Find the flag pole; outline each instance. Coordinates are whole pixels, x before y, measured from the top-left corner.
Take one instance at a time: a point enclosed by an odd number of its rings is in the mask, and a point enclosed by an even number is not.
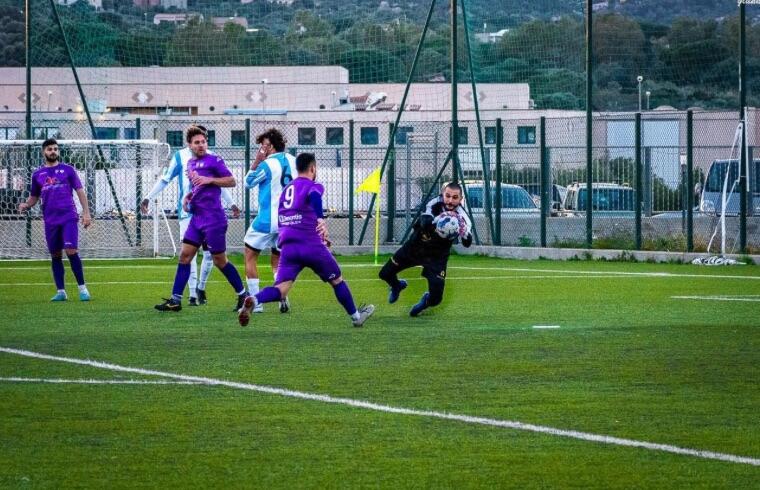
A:
[[[376,266],[378,265],[379,237],[380,210],[380,204],[379,199],[375,211],[375,229],[374,252],[374,265]],[[379,191],[377,195],[379,198]]]

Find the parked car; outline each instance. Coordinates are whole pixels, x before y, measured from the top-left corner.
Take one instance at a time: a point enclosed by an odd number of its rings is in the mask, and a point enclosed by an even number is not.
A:
[[[526,190],[518,185],[510,184],[501,184],[501,205],[503,214],[528,214],[539,213],[540,210]],[[468,195],[468,199],[467,203],[473,213],[483,213],[485,204],[484,199],[484,181],[465,182]],[[491,205],[495,207],[495,182],[490,182],[491,198]]]
[[[567,188],[553,183],[550,188],[551,196],[550,212],[554,215],[558,215],[563,209],[563,204],[565,196],[567,192]],[[541,202],[541,187],[540,183],[532,183],[528,184],[518,184],[529,193],[540,210]]]
[[[607,214],[618,215],[633,214],[635,210],[635,190],[626,184],[606,183],[592,183],[592,211],[596,214]],[[567,214],[585,213],[586,209],[587,191],[587,183],[572,183],[568,188],[563,204],[564,209]]]
[[[707,177],[700,196],[699,211],[708,214],[721,214],[722,208],[722,199],[724,183],[726,184],[726,216],[738,216],[740,209],[740,189],[738,183],[734,186],[739,176],[738,159],[726,160],[713,160],[708,170]],[[753,165],[750,165],[748,180],[749,184],[751,211],[755,214],[760,214],[760,160],[754,160]],[[728,181],[725,182],[726,172],[729,167]]]

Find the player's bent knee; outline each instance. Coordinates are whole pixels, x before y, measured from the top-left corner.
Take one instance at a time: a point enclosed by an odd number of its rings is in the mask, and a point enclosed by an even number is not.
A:
[[[379,272],[379,278],[386,281],[391,279],[396,273],[393,264],[389,261],[383,266]]]
[[[67,256],[71,256],[76,254],[78,253],[78,249],[65,249],[65,254],[66,252]]]
[[[221,269],[221,268],[225,267],[228,261],[225,252],[220,252],[222,253],[214,254],[212,256],[213,262],[215,266]]]
[[[343,280],[342,276],[340,276],[336,278],[329,281],[329,282],[332,286],[333,287],[337,287],[341,282],[342,284]]]

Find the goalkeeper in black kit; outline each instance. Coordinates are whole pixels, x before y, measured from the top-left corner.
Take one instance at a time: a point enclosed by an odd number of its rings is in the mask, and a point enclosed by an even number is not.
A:
[[[424,309],[441,304],[445,285],[446,270],[451,246],[459,240],[466,247],[472,245],[471,222],[462,206],[463,192],[462,187],[457,183],[448,183],[443,187],[442,194],[429,201],[425,210],[414,223],[412,235],[383,267],[378,276],[390,286],[388,299],[389,303],[395,303],[398,299],[401,291],[407,287],[407,282],[398,278],[398,272],[416,266],[422,266],[422,276],[427,279],[428,289],[422,296],[419,302],[412,307],[409,313],[411,317],[417,317]],[[450,221],[455,220],[458,226],[454,233],[449,234],[451,227],[444,224],[441,220]]]

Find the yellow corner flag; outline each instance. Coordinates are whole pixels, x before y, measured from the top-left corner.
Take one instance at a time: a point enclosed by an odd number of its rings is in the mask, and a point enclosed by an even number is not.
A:
[[[379,194],[380,190],[381,182],[380,172],[381,168],[379,167],[370,173],[368,177],[357,187],[356,192],[363,192],[361,191],[377,194]]]
[[[365,192],[376,194],[379,199],[381,184],[381,167],[378,167],[370,173],[366,179],[357,187],[356,192],[357,193],[364,191]],[[380,207],[379,201],[375,207],[375,228],[374,251],[374,264],[378,266],[379,242]]]

